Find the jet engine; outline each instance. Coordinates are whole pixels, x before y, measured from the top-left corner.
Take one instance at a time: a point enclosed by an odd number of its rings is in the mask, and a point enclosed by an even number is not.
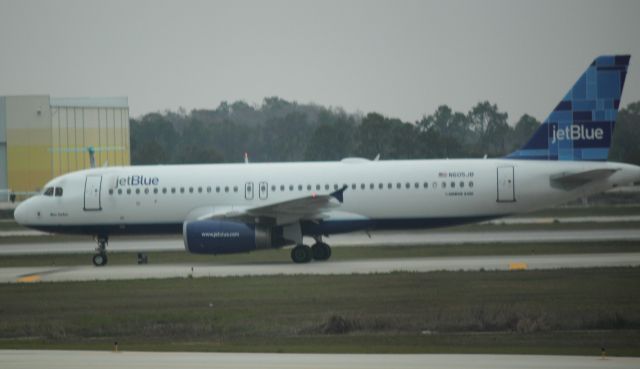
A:
[[[215,254],[238,253],[247,252],[259,249],[264,249],[274,247],[274,242],[272,242],[271,229],[267,227],[239,222],[218,220],[186,221],[183,226],[183,237],[186,250],[192,253],[203,254]]]

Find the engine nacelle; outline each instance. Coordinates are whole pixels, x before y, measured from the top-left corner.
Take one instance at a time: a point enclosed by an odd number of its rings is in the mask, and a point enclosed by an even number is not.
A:
[[[215,220],[202,220],[198,221],[189,221],[184,223],[183,228],[183,237],[186,250],[192,253],[203,254],[218,254],[247,252],[259,249],[271,248],[273,244],[271,240],[271,235],[270,228],[239,222]]]

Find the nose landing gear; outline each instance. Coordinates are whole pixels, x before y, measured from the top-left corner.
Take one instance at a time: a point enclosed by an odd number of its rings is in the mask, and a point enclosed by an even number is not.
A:
[[[93,255],[92,261],[95,266],[103,266],[107,264],[108,260],[106,252],[106,247],[108,243],[108,236],[97,236],[97,243],[96,254]]]

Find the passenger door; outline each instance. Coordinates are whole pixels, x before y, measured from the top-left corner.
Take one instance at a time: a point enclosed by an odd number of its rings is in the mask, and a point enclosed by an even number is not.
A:
[[[102,176],[98,175],[88,175],[85,180],[84,199],[84,211],[97,211],[101,210],[101,206],[100,197],[101,188]]]
[[[514,166],[506,166],[502,167],[497,167],[497,202],[516,202],[515,196],[514,173]]]

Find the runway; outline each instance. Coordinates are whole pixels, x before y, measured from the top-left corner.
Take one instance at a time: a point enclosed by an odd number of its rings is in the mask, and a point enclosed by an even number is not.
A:
[[[326,241],[333,247],[348,246],[381,246],[414,245],[471,244],[526,242],[597,242],[627,240],[640,240],[640,229],[590,229],[580,230],[491,231],[473,232],[458,231],[438,232],[422,230],[371,232],[371,237],[361,232],[326,237]],[[3,243],[0,238],[0,255],[66,253],[93,253],[95,246],[94,241],[88,236],[85,240],[58,242],[37,241],[22,243]],[[181,236],[158,238],[136,237],[122,238],[114,237],[110,239],[108,251],[123,252],[168,251],[184,250],[184,246]]]
[[[308,264],[280,263],[249,263],[245,264],[151,265],[110,266],[98,268],[90,265],[69,267],[24,267],[0,268],[0,283],[33,282],[87,281],[100,280],[153,279],[166,278],[252,276],[283,275],[331,275],[385,273],[400,271],[413,272],[477,270],[542,269],[629,266],[640,266],[640,253],[609,253],[605,254],[530,255],[516,256],[477,256],[383,259],[344,261],[313,262]]]
[[[372,369],[381,368],[411,369],[415,368],[488,369],[550,368],[565,369],[579,368],[584,369],[623,369],[640,367],[640,358],[612,357],[603,360],[598,356],[565,356],[442,354],[404,354],[400,355],[386,354],[367,355],[361,354],[275,354],[253,353],[197,353],[125,352],[115,353],[98,351],[1,350],[0,355],[0,366],[4,369],[77,369],[90,367],[94,369],[131,367],[160,369],[165,368],[217,368],[234,369],[255,368],[270,369],[307,368],[312,369],[329,368]]]

